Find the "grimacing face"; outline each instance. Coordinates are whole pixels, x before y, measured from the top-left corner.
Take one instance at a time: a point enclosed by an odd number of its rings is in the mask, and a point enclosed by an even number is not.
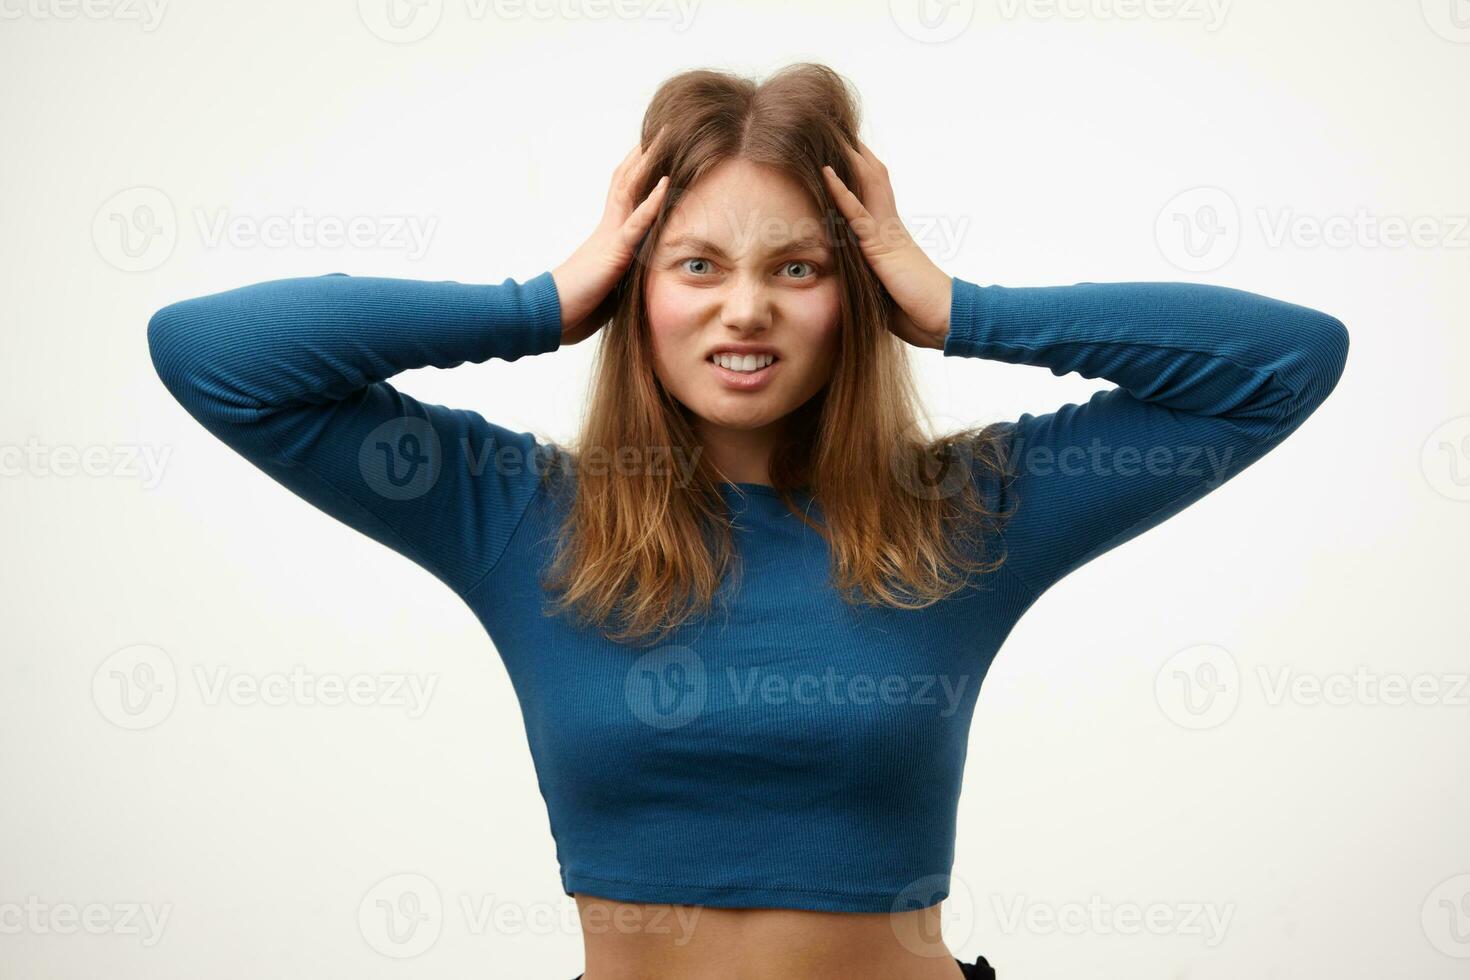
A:
[[[709,172],[683,195],[665,225],[646,274],[645,296],[657,376],[667,390],[696,416],[696,427],[753,430],[773,426],[821,390],[831,377],[838,344],[840,293],[832,250],[818,210],[798,182],[778,169],[732,158]]]

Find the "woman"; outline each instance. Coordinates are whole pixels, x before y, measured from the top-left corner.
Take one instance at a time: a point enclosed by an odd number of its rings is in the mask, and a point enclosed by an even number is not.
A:
[[[520,700],[566,891],[582,916],[588,979],[838,978],[935,980],[994,975],[986,961],[960,963],[937,928],[948,889],[966,739],[980,681],[1010,629],[1043,591],[1084,562],[1162,522],[1274,448],[1326,398],[1345,367],[1347,332],[1331,315],[1234,289],[1176,282],[985,288],[940,271],[901,226],[886,169],[859,139],[855,96],[838,74],[801,63],[763,82],[696,70],[665,81],[646,112],[640,142],[615,171],[601,224],[567,261],[533,279],[480,285],[331,275],[271,281],[170,305],[151,318],[148,341],[161,380],[205,427],[302,498],[425,566],[468,603],[493,639]],[[584,340],[605,325],[587,416],[574,449],[399,393],[387,380],[403,370],[540,354]],[[907,345],[1108,379],[1117,386],[1054,412],[934,439],[919,435]]]

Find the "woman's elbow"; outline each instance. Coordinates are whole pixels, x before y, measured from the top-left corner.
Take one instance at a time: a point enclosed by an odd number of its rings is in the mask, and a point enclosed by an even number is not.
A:
[[[209,386],[204,383],[204,367],[213,348],[211,318],[197,298],[173,303],[158,310],[149,318],[146,335],[149,353],[155,372],[164,386],[184,408],[197,418],[210,413],[212,400],[209,396]]]
[[[1333,390],[1344,372],[1350,345],[1349,333],[1344,323],[1338,318],[1329,314],[1320,313],[1313,337],[1312,351],[1315,387],[1320,391],[1319,403]]]
[[[1340,318],[1314,310],[1312,315],[1303,319],[1297,330],[1293,363],[1288,373],[1296,379],[1290,386],[1294,394],[1283,422],[1286,432],[1294,429],[1320,406],[1336,387],[1344,372],[1349,348],[1349,332]]]
[[[174,303],[160,309],[151,316],[147,325],[147,343],[154,370],[167,389],[178,398],[187,386],[188,371],[186,361],[190,346],[187,335],[188,321],[182,309],[183,303]]]

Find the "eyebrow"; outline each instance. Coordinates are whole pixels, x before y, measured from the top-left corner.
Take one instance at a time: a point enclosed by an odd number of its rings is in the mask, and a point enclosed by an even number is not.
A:
[[[718,245],[698,235],[687,233],[669,238],[662,243],[662,248],[668,250],[687,247],[697,251],[709,253],[728,260],[729,255]],[[808,236],[774,244],[766,250],[768,255],[782,254],[810,250],[830,251],[829,247],[823,239],[813,236]]]

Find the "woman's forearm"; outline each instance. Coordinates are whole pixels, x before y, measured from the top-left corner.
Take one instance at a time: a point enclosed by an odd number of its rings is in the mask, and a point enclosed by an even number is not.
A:
[[[1314,309],[1223,286],[1161,282],[1095,283],[1034,287],[981,286],[955,278],[952,297],[951,328],[945,340],[944,353],[1047,367],[1056,375],[1071,373],[1112,381],[1138,399],[1184,412],[1232,419],[1267,439],[1279,438],[1303,420],[1330,393],[1344,367],[1348,346],[1348,331],[1337,318]]]
[[[205,423],[248,421],[284,408],[341,399],[358,389],[406,370],[431,366],[443,368],[495,358],[509,360],[556,349],[560,343],[560,315],[554,282],[549,271],[521,284],[510,278],[496,285],[334,275],[273,280],[174,303],[158,311],[147,326],[150,350],[160,378],[189,411]]]

